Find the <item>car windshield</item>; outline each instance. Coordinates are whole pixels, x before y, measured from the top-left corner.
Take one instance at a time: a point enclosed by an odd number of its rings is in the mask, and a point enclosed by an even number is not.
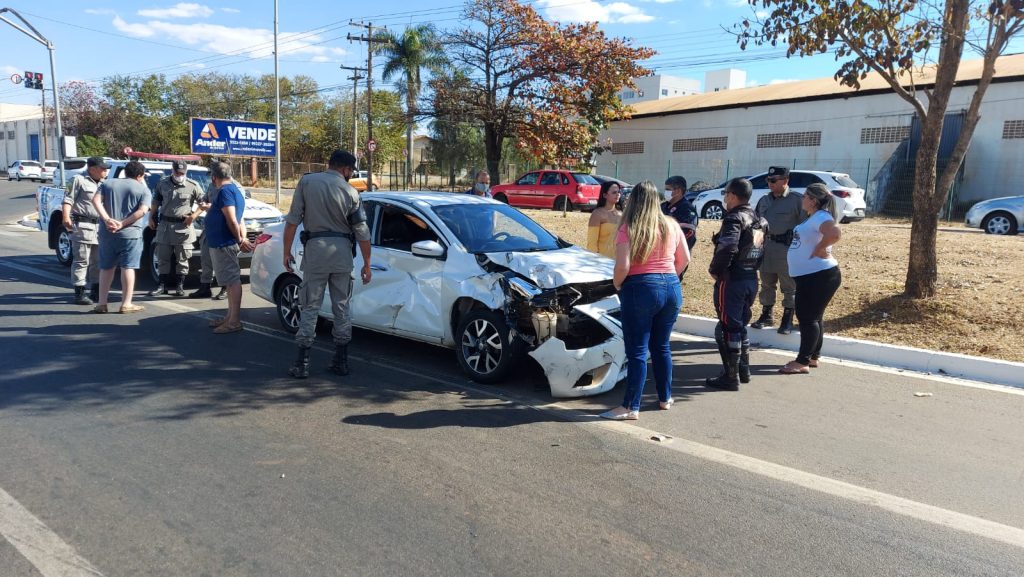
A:
[[[211,182],[209,175],[209,171],[188,170],[186,174],[187,178],[193,180],[198,183],[201,191],[207,192]],[[171,174],[171,169],[151,169],[147,170],[146,182],[151,190],[155,190],[157,184],[162,178]]]
[[[600,183],[592,176],[588,174],[580,173],[573,173],[573,176],[578,184],[586,184],[599,185]]]
[[[531,252],[555,250],[561,248],[557,238],[537,223],[519,211],[504,204],[484,204],[469,203],[437,206],[434,211],[458,239],[468,252],[476,254],[490,252]]]
[[[833,177],[840,186],[851,188],[860,188],[858,184],[848,176],[843,174],[833,174]]]

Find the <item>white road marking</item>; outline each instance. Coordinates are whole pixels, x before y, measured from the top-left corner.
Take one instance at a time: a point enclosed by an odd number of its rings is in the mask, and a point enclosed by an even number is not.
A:
[[[605,421],[561,403],[534,404],[503,394],[493,389],[482,389],[464,382],[451,381],[358,356],[350,357],[363,363],[448,387],[453,387],[534,409],[581,425],[625,435],[646,442],[656,435],[665,435],[669,442],[658,442],[657,446],[705,460],[714,462],[783,482],[963,532],[994,540],[1024,549],[1024,529],[949,510],[751,457],[681,438],[675,438],[660,432],[624,422]],[[214,315],[172,302],[152,301],[154,306],[212,319]],[[247,329],[280,341],[291,343],[295,340],[285,333],[250,323],[244,323]],[[0,261],[0,266],[7,266],[49,278],[56,275]],[[1013,392],[1017,389],[984,385],[1000,392]],[[932,377],[936,380],[958,384],[964,384],[958,380]],[[702,338],[672,333],[690,340],[707,340]],[[318,350],[329,351],[328,346],[313,344]],[[879,366],[865,365],[861,368],[878,370]]]
[[[0,488],[0,534],[16,548],[44,577],[102,577],[102,573],[83,558],[78,555],[74,549],[65,543],[41,521],[33,515],[4,490]]]

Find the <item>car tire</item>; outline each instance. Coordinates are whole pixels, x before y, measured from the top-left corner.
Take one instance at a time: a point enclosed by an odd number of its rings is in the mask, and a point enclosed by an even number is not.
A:
[[[19,182],[22,180],[20,174],[16,174],[16,181]]]
[[[57,234],[55,251],[56,257],[59,263],[64,266],[71,266],[73,259],[73,244],[71,234],[61,226],[58,230]]]
[[[298,331],[300,319],[299,296],[299,289],[301,282],[297,277],[289,276],[281,282],[274,295],[275,308],[276,308],[279,321],[284,329],[288,332],[293,334]]]
[[[553,206],[553,210],[560,211],[572,212],[574,209],[573,204],[566,196],[560,196],[555,199]]]
[[[1018,224],[1015,217],[1010,213],[1002,211],[998,211],[986,216],[982,222],[981,227],[987,234],[1004,235],[1016,235],[1018,232]]]
[[[160,280],[159,265],[159,260],[156,252],[150,243],[150,247],[148,251],[149,255],[149,259],[142,261],[148,263],[151,276],[155,283],[159,284]]]
[[[502,193],[499,193],[493,196],[494,200],[501,202],[505,204],[510,204],[506,195]]]
[[[503,380],[522,353],[522,342],[513,338],[505,320],[501,313],[487,309],[473,309],[466,313],[459,321],[456,332],[456,353],[459,364],[472,380],[480,383],[493,384]]]
[[[708,201],[702,209],[701,218],[712,220],[721,220],[724,216],[724,209],[722,204],[716,201]]]

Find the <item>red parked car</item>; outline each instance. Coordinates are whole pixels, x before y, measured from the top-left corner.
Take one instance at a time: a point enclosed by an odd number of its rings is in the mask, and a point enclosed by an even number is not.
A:
[[[513,183],[497,185],[490,190],[495,199],[515,207],[544,208],[551,208],[562,211],[563,205],[567,210],[580,209],[592,210],[596,205],[600,188],[599,182],[589,174],[564,170],[539,170],[526,173]]]

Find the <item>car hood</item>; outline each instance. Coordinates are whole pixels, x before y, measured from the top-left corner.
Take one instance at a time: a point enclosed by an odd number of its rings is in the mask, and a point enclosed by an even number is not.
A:
[[[1009,196],[1005,197],[1001,197],[983,200],[972,206],[972,210],[978,208],[982,208],[995,205],[1004,206],[1024,206],[1024,196]]]
[[[507,268],[531,280],[539,289],[550,289],[570,284],[599,282],[611,280],[613,276],[614,260],[575,246],[561,249],[539,252],[493,252],[484,254],[494,263]]]
[[[264,202],[251,198],[246,199],[244,217],[258,219],[283,217],[282,213],[276,208]]]

